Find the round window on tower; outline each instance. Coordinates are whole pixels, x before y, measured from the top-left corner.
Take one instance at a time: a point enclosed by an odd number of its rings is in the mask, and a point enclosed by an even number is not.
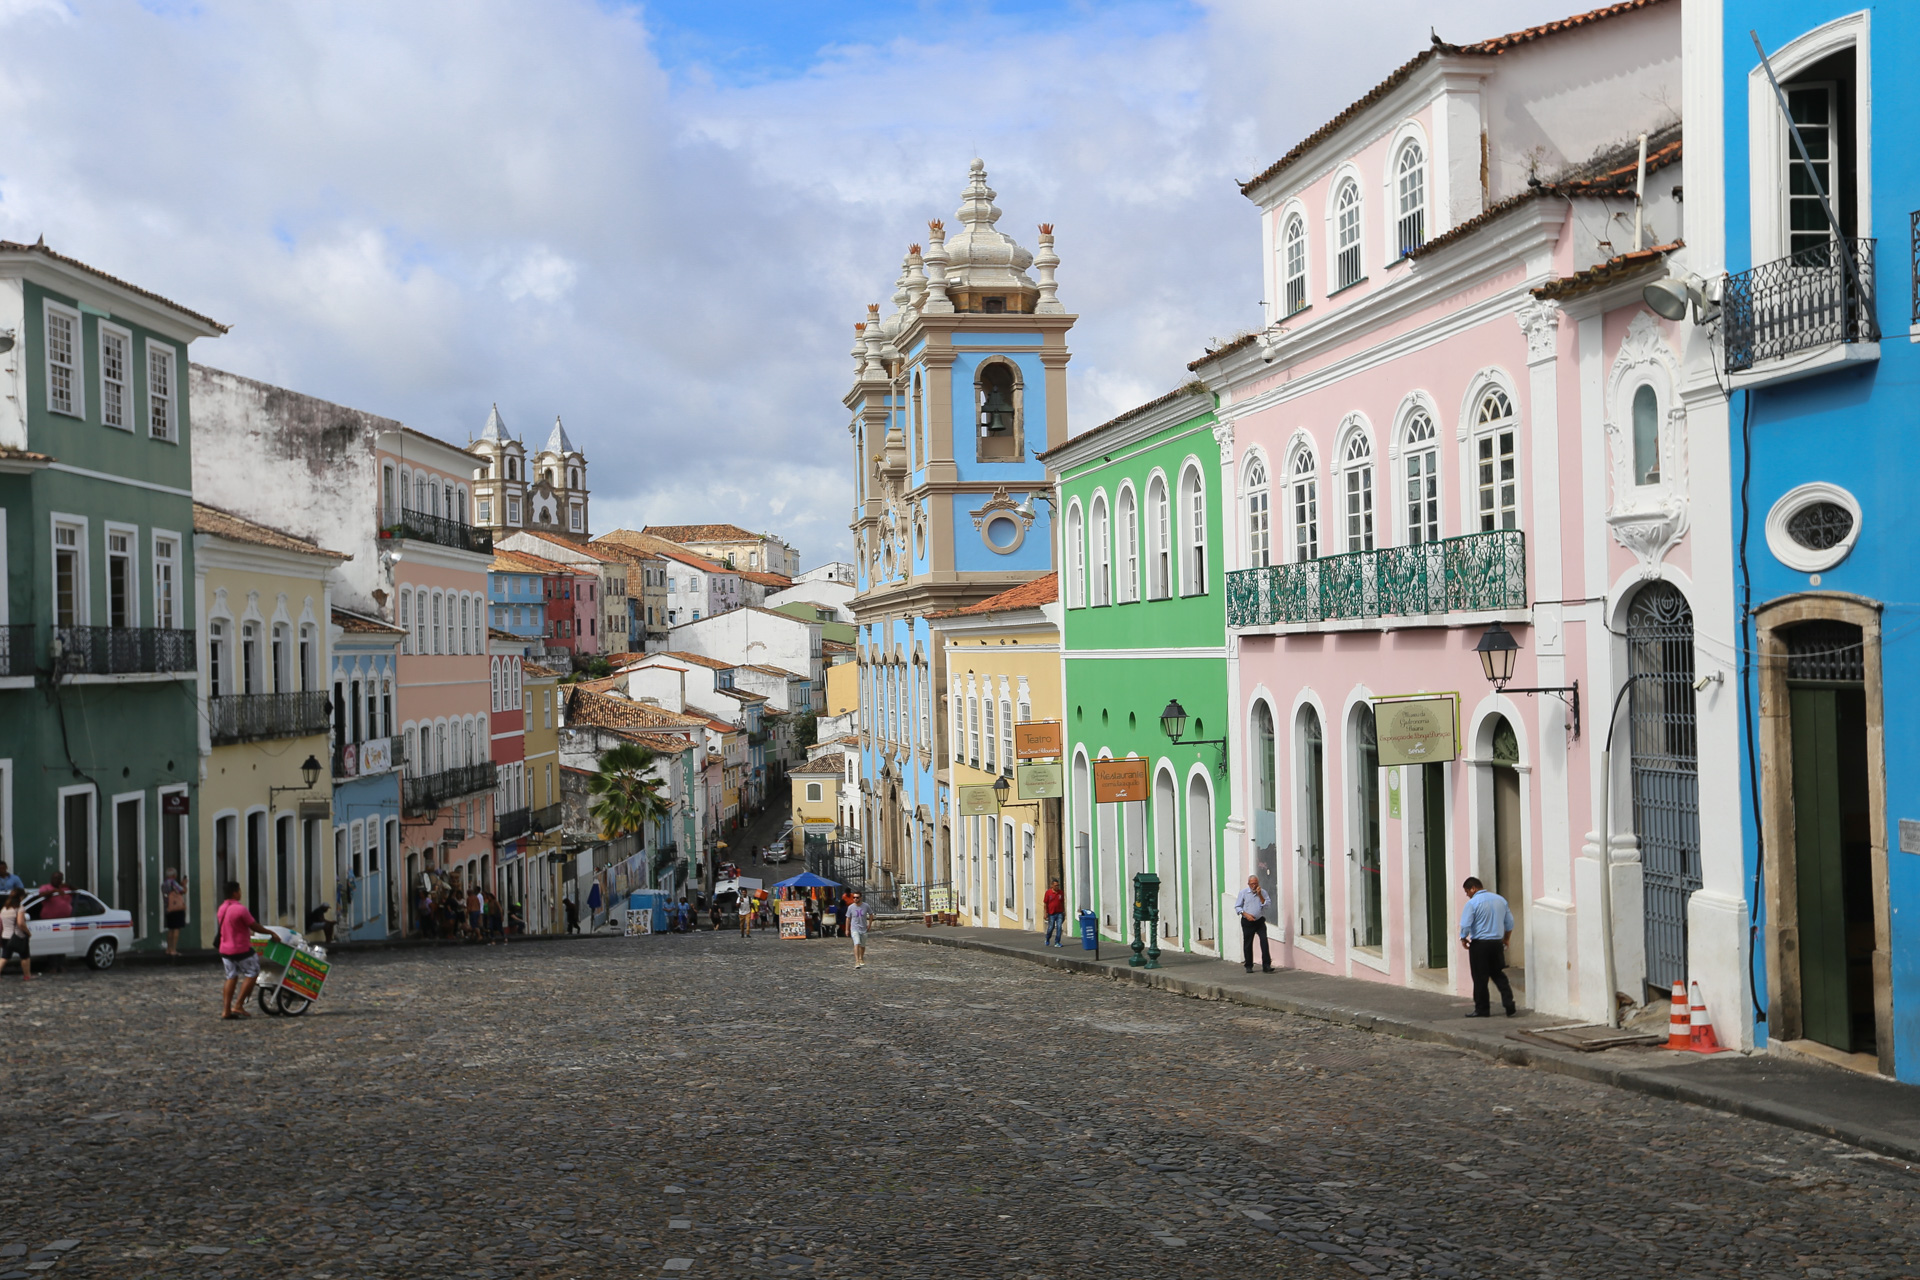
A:
[[[1824,482],[1814,482],[1791,489],[1776,502],[1766,517],[1766,536],[1770,552],[1783,564],[1800,572],[1818,573],[1838,565],[1850,552],[1860,533],[1861,513],[1857,500],[1848,491]]]

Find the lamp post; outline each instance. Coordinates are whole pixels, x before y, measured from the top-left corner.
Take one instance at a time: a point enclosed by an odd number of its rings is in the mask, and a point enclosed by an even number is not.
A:
[[[1475,647],[1486,678],[1499,692],[1517,694],[1548,694],[1561,700],[1569,709],[1573,736],[1578,740],[1581,730],[1578,680],[1568,686],[1508,687],[1514,672],[1518,650],[1517,641],[1500,622],[1494,621]]]
[[[1186,710],[1175,697],[1169,701],[1160,718],[1163,733],[1173,742],[1180,745],[1214,745],[1220,748],[1224,768],[1228,747],[1227,739],[1188,739],[1184,737],[1189,716]]]
[[[321,763],[311,753],[301,766],[301,772],[304,782],[303,786],[269,787],[270,808],[273,803],[273,797],[281,793],[290,792],[310,791],[314,788],[322,769]]]

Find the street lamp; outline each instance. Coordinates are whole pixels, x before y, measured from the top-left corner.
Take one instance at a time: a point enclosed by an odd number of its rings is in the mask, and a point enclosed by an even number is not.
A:
[[[1485,676],[1498,692],[1516,694],[1548,694],[1559,698],[1569,709],[1572,733],[1577,740],[1580,735],[1580,709],[1578,680],[1568,686],[1544,687],[1509,687],[1515,668],[1519,646],[1515,638],[1499,621],[1494,621],[1475,647]]]
[[[1176,697],[1170,700],[1160,717],[1161,727],[1168,738],[1175,743],[1182,745],[1217,745],[1221,751],[1223,768],[1225,766],[1228,744],[1226,739],[1184,739],[1189,714]]]
[[[1004,774],[996,778],[992,786],[996,796],[997,803],[1003,807],[1007,802],[1011,789],[1009,782]]]
[[[322,766],[315,756],[310,754],[301,767],[301,774],[305,783],[302,787],[286,786],[269,788],[270,806],[274,796],[280,793],[313,790],[322,771]]]

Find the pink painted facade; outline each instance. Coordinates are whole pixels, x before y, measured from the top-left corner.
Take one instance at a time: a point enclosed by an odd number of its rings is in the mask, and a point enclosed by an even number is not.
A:
[[[1608,1006],[1603,963],[1611,950],[1617,990],[1641,1000],[1666,934],[1648,930],[1646,914],[1679,902],[1682,949],[1686,900],[1642,894],[1634,771],[1614,770],[1613,947],[1603,946],[1596,786],[1608,711],[1633,661],[1618,633],[1649,583],[1687,581],[1691,560],[1679,338],[1639,300],[1680,237],[1679,2],[1637,0],[1584,18],[1469,46],[1435,45],[1244,188],[1261,210],[1268,325],[1195,361],[1194,371],[1220,396],[1222,491],[1235,496],[1226,547],[1235,773],[1227,845],[1230,886],[1254,873],[1271,892],[1278,964],[1466,995],[1470,981],[1456,926],[1469,874],[1509,899],[1517,921],[1509,962],[1532,1008],[1593,1017]],[[1397,700],[1421,700],[1455,726],[1456,748],[1427,743],[1423,763],[1379,761]],[[1490,685],[1475,647],[1497,622],[1519,646],[1507,693]],[[1614,753],[1643,730],[1623,712]]]

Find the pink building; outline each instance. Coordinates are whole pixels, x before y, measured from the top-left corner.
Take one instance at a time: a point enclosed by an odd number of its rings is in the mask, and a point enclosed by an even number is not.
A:
[[[1680,238],[1680,0],[1636,0],[1464,47],[1436,42],[1242,188],[1261,210],[1268,325],[1199,359],[1191,368],[1218,394],[1224,491],[1236,496],[1227,539],[1230,691],[1238,718],[1228,866],[1268,887],[1283,961],[1299,968],[1465,994],[1470,983],[1457,929],[1464,877],[1475,875],[1510,901],[1517,922],[1509,960],[1532,1008],[1603,1018],[1609,952],[1618,989],[1638,1000],[1685,961],[1688,895],[1699,889],[1699,826],[1683,808],[1697,782],[1685,425],[1678,339],[1640,300]],[[1609,709],[1630,672],[1647,677],[1620,720],[1612,819],[1613,947],[1603,945],[1596,782]],[[1475,649],[1498,623],[1519,647],[1508,692],[1490,684]]]

